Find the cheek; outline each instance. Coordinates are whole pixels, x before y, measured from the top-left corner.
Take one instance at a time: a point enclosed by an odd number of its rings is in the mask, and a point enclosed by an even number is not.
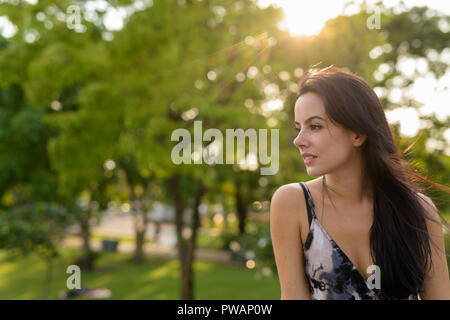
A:
[[[346,136],[337,134],[331,134],[327,132],[320,136],[318,145],[321,145],[318,149],[318,155],[323,157],[321,158],[327,162],[338,163],[346,162],[351,156],[352,150],[351,145],[350,145]]]

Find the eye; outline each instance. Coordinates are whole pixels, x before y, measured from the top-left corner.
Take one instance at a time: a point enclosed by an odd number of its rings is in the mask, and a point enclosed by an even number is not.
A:
[[[324,128],[320,125],[316,124],[312,124],[310,127],[311,130],[314,131],[321,130],[319,129]],[[294,127],[295,131],[299,132],[301,129],[302,128],[295,127],[295,129]]]

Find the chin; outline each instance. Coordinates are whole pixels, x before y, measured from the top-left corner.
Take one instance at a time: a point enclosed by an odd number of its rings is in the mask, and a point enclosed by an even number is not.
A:
[[[320,175],[317,171],[317,170],[311,168],[307,168],[306,170],[307,174],[311,177],[319,177]]]
[[[325,170],[321,170],[317,168],[310,167],[306,167],[306,171],[309,176],[312,177],[319,177],[323,176],[326,172],[323,171]]]

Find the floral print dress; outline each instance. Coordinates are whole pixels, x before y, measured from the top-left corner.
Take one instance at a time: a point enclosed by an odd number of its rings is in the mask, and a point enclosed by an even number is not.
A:
[[[310,229],[303,249],[305,273],[308,281],[312,300],[386,300],[381,291],[375,288],[371,289],[367,284],[366,281],[347,256],[340,248],[324,228],[315,214],[314,209],[314,204],[308,188],[304,182],[299,183],[304,191],[307,206]],[[405,299],[412,300],[418,300],[418,294],[412,294]]]

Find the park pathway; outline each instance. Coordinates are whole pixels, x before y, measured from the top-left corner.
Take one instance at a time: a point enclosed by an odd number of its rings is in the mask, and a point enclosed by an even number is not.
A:
[[[92,228],[92,235],[100,235],[100,237],[91,238],[91,245],[92,249],[98,251],[102,250],[102,239],[127,238],[134,239],[133,221],[130,216],[112,217],[105,217],[99,225]],[[144,251],[146,255],[177,259],[178,255],[176,244],[175,225],[164,222],[161,226],[159,235],[156,242],[144,243]],[[237,262],[233,261],[230,251],[216,249],[202,248],[196,248],[195,257],[198,260],[208,261],[232,265],[241,265]],[[133,253],[135,246],[134,241],[129,241],[119,240],[117,250],[122,253]],[[81,247],[82,243],[81,237],[73,236],[68,236],[64,241],[64,246],[73,247]],[[149,223],[147,228],[146,239],[154,239],[155,226],[154,223]]]

